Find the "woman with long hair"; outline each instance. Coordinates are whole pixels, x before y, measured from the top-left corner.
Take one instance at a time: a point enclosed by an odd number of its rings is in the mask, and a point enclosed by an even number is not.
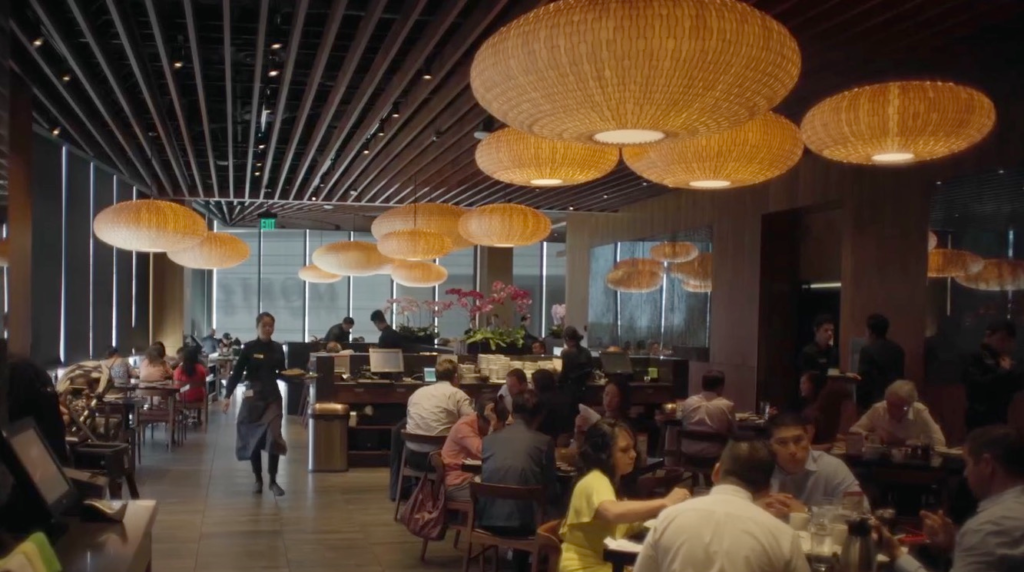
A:
[[[244,377],[247,384],[237,418],[236,458],[240,461],[250,461],[255,478],[253,494],[261,494],[263,489],[262,466],[262,451],[266,451],[268,459],[269,490],[276,496],[283,496],[285,492],[276,481],[280,456],[287,454],[287,447],[282,434],[282,421],[283,417],[282,398],[277,382],[280,372],[286,369],[284,351],[282,345],[272,340],[276,320],[272,314],[265,312],[258,314],[256,321],[258,338],[244,344],[226,387],[227,396],[222,405],[224,413],[229,410],[233,393]]]
[[[625,423],[612,419],[603,419],[588,429],[579,452],[579,458],[583,475],[574,488],[567,514],[559,530],[563,541],[559,572],[610,572],[613,568],[603,560],[604,538],[624,538],[646,521],[657,516],[663,509],[687,500],[691,495],[684,489],[673,489],[665,498],[640,501],[620,500],[617,491],[622,476],[632,472],[636,457],[633,433]]]
[[[206,399],[206,380],[208,373],[206,368],[200,361],[200,347],[192,346],[184,349],[182,362],[174,372],[173,379],[178,387],[191,386],[182,394],[182,399],[187,403],[201,402]]]
[[[140,381],[147,382],[154,382],[172,379],[173,375],[173,371],[165,359],[166,352],[162,344],[158,342],[148,347],[140,364],[139,371],[139,375]]]

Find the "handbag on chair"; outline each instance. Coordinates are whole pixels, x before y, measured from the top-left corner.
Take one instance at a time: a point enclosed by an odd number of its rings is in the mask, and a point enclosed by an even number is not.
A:
[[[443,539],[446,531],[446,511],[445,506],[446,498],[444,482],[435,482],[430,479],[422,478],[407,503],[402,507],[399,519],[411,534],[419,538],[434,541]]]

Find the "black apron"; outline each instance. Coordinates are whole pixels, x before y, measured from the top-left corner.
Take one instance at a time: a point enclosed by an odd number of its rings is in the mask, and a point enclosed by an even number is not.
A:
[[[243,398],[238,415],[236,427],[237,434],[236,449],[236,458],[241,461],[249,460],[255,451],[263,450],[269,453],[283,456],[287,454],[287,445],[283,438],[282,429],[283,411],[281,399],[270,400],[254,395]]]

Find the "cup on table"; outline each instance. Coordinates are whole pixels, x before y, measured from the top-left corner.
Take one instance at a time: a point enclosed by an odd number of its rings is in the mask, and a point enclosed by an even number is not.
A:
[[[835,523],[830,526],[831,538],[834,552],[841,552],[847,536],[848,536],[848,526],[845,524],[835,524]]]
[[[807,513],[794,512],[789,514],[789,523],[791,528],[796,531],[806,531],[810,522],[810,515]]]

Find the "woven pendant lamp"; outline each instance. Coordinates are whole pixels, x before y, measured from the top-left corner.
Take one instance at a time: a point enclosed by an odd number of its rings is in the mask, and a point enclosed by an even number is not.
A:
[[[459,218],[469,210],[455,205],[436,203],[416,203],[394,208],[387,211],[375,218],[371,226],[371,232],[378,241],[389,233],[399,230],[416,228],[438,232],[448,237],[452,243],[451,251],[460,250],[474,245],[463,237],[458,230]]]
[[[930,251],[936,248],[938,241],[938,237],[934,232],[930,231],[928,233],[928,250]]]
[[[652,246],[649,251],[650,257],[657,261],[666,262],[683,262],[691,260],[699,254],[698,246],[690,242],[664,242]]]
[[[699,282],[682,279],[680,282],[683,289],[692,293],[708,293],[712,291],[712,285],[710,280],[706,282]]]
[[[432,287],[442,283],[448,278],[448,271],[443,267],[432,262],[399,260],[394,263],[391,272],[392,279],[399,284],[410,287]]]
[[[1010,259],[993,259],[984,261],[980,270],[968,275],[955,277],[956,282],[973,289],[991,291],[1012,291],[1024,289],[1024,262]]]
[[[310,264],[298,270],[298,277],[306,282],[315,283],[332,283],[341,280],[343,276],[325,271],[314,264]]]
[[[721,132],[740,125],[776,106],[793,88],[800,71],[800,51],[794,38],[780,23],[742,2],[732,0],[563,0],[535,9],[502,28],[482,45],[471,66],[471,87],[478,102],[494,116],[509,126],[544,138],[621,146]]]
[[[448,254],[452,249],[452,242],[449,237],[436,231],[419,228],[407,228],[393,231],[378,239],[377,245],[381,253],[392,258],[406,260],[419,260],[439,258]]]
[[[118,203],[106,208],[96,215],[93,224],[93,230],[97,238],[106,243],[119,249],[138,252],[167,252],[187,248],[200,242],[207,235],[206,223],[200,215],[189,208],[172,202],[147,199]]]
[[[475,153],[476,162],[481,171],[497,180],[516,185],[543,187],[574,185],[592,181],[610,173],[619,162],[619,150],[614,147],[546,139],[511,128],[503,128],[491,134],[478,144]]]
[[[655,145],[627,147],[623,149],[623,158],[630,168],[645,179],[671,187],[703,190],[742,187],[762,182],[783,174],[798,162],[804,150],[799,129],[782,116],[768,112],[738,127],[721,133],[693,138],[668,141]]]
[[[615,263],[612,269],[619,270],[640,270],[650,272],[655,272],[660,274],[664,274],[664,263],[650,258],[626,258]]]
[[[944,278],[966,276],[981,270],[984,262],[982,258],[968,251],[939,248],[935,248],[928,253],[928,267],[927,274],[929,278]]]
[[[710,286],[712,279],[712,253],[702,253],[690,261],[673,263],[669,264],[668,269],[669,274],[678,278],[684,282],[684,284],[689,283],[693,285],[706,285]]]
[[[394,260],[380,253],[376,244],[362,241],[340,241],[320,246],[312,255],[312,262],[322,269],[333,274],[355,276],[367,276],[389,272]]]
[[[218,232],[209,232],[199,243],[187,248],[168,252],[168,258],[174,262],[184,267],[196,269],[223,269],[237,266],[249,258],[250,250],[248,244],[233,234]]]
[[[475,208],[463,215],[459,222],[459,231],[465,239],[482,246],[503,247],[525,246],[539,242],[547,238],[551,231],[551,220],[539,211],[522,205],[507,203],[499,203]]]
[[[988,97],[979,91],[952,83],[909,81],[877,84],[846,91],[828,98],[814,106],[804,117],[801,128],[806,145],[817,154],[841,162],[879,165],[912,163],[931,160],[953,154],[972,146],[986,136],[995,124],[996,114],[994,105]]]
[[[663,274],[659,271],[654,271],[646,269],[620,268],[611,270],[606,276],[606,285],[613,290],[626,293],[642,293],[654,291],[661,287],[663,280]]]

